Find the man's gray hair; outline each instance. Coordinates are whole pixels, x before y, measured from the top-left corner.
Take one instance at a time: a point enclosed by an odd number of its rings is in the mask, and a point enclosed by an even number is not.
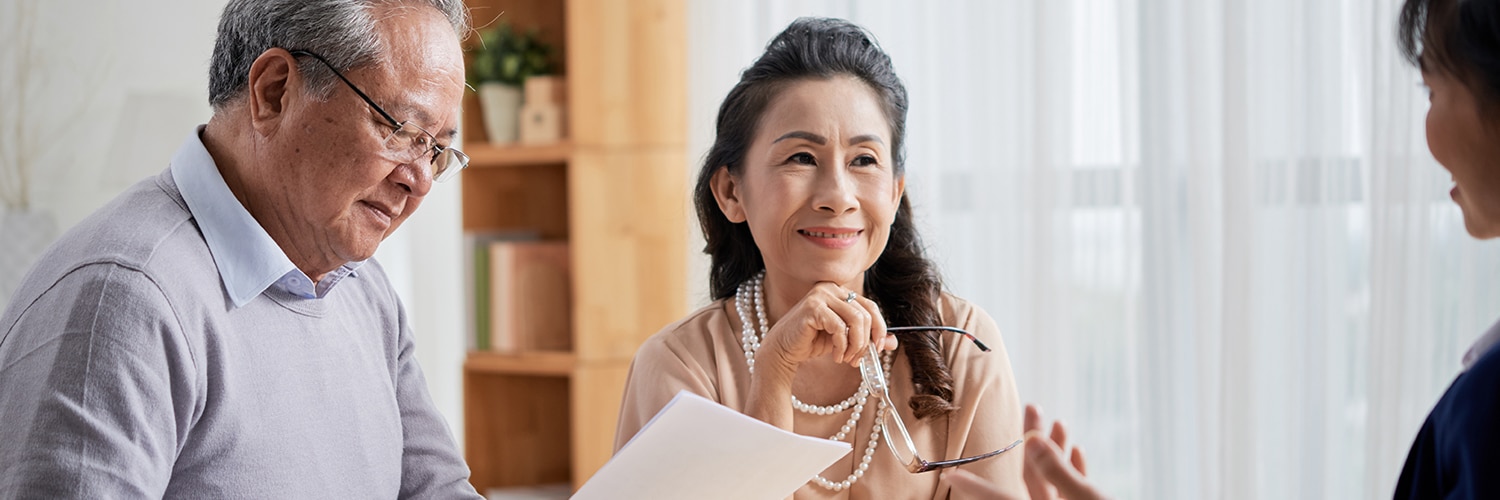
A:
[[[378,62],[386,47],[375,29],[380,7],[432,7],[447,18],[459,38],[466,37],[471,26],[468,11],[461,0],[230,0],[221,16],[210,68],[209,101],[216,111],[242,96],[247,91],[249,70],[253,62],[267,49],[305,50],[321,55],[341,71],[363,67]],[[301,58],[299,68],[309,81],[310,93],[326,99],[331,93],[336,77],[318,62],[308,58]]]

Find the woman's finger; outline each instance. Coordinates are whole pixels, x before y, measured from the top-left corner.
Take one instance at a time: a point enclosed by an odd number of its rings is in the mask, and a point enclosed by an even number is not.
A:
[[[821,335],[814,338],[810,352],[809,358],[815,358],[827,355],[832,351],[832,340]]]
[[[859,303],[860,297],[850,292],[845,297],[854,297],[854,300],[844,300],[845,309],[851,317],[850,328],[848,332],[850,351],[842,361],[848,364],[857,365],[859,361],[867,351],[867,347],[870,343],[872,319],[869,312]]]
[[[1066,450],[1067,448],[1068,434],[1065,426],[1060,419],[1053,422],[1052,430],[1050,437],[1059,449]]]
[[[1023,432],[1028,433],[1036,432],[1040,434],[1044,422],[1042,412],[1039,406],[1034,404],[1028,404],[1025,409],[1024,418]]]
[[[1086,461],[1082,447],[1075,446],[1072,451],[1070,461],[1079,474],[1085,476],[1087,475],[1087,468]]]
[[[1069,500],[1100,500],[1104,498],[1077,470],[1063,461],[1061,449],[1049,439],[1039,436],[1033,436],[1026,441],[1026,462],[1023,470],[1032,471],[1050,487],[1055,489],[1058,495]],[[1038,498],[1033,492],[1033,499]],[[1054,497],[1040,497],[1049,499]]]
[[[825,333],[832,346],[834,359],[839,360],[844,359],[848,352],[848,331],[850,327],[847,319],[835,309],[838,305],[825,303],[825,305],[817,308],[817,330]]]
[[[865,353],[869,339],[870,319],[869,314],[858,302],[858,295],[842,287],[828,284],[821,289],[825,294],[825,307],[834,312],[843,322],[846,328],[840,331],[826,330],[836,336],[841,334],[845,336],[845,350],[839,351],[836,361],[847,364],[855,364]]]
[[[1023,467],[1023,480],[1031,499],[1051,500],[1055,498],[1054,491],[1050,484],[1037,468],[1033,467],[1028,461]],[[1024,426],[1027,443],[1027,453],[1030,454],[1031,441],[1038,438],[1043,439],[1041,428],[1043,424],[1043,417],[1040,409],[1037,405],[1028,404],[1024,414]]]
[[[891,337],[887,330],[887,325],[878,306],[874,301],[864,297],[859,297],[856,302],[866,311],[870,318],[870,339],[873,344],[877,346],[877,350],[889,350],[894,347],[887,347],[888,343],[887,338]]]

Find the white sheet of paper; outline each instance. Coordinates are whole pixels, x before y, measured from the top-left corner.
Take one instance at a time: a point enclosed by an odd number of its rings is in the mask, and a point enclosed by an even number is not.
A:
[[[572,500],[615,499],[708,499],[780,500],[789,496],[814,476],[851,451],[851,444],[800,435],[780,429],[686,391],[681,391],[629,442],[576,493]]]

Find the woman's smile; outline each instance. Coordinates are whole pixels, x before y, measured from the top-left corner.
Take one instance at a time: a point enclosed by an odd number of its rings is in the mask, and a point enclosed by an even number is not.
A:
[[[798,234],[814,244],[824,248],[838,250],[847,249],[853,246],[858,242],[858,237],[864,233],[862,229],[826,227],[812,227],[797,230]]]

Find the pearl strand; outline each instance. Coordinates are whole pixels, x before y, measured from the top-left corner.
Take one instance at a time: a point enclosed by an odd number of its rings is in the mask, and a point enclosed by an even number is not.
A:
[[[754,330],[749,322],[745,303],[750,302],[747,284],[741,284],[738,289],[735,304],[739,316],[742,322],[742,347],[745,353],[749,372],[753,374],[755,365],[755,354],[760,346],[760,338],[754,334]]]
[[[859,464],[855,469],[845,480],[835,483],[816,474],[812,480],[820,486],[835,491],[841,491],[849,488],[865,475],[872,460],[879,443],[879,437],[884,427],[884,418],[888,409],[886,401],[878,399],[876,420],[872,424],[871,434],[864,453]],[[889,385],[891,358],[888,352],[882,354],[882,365],[885,371],[887,381]],[[853,428],[853,423],[848,423],[837,436],[841,439],[844,433]],[[864,406],[864,401],[860,401],[859,407]],[[858,422],[857,417],[851,420]]]
[[[765,273],[764,271],[737,287],[735,307],[742,323],[742,348],[745,354],[749,371],[754,373],[755,355],[769,330],[769,322],[765,316],[763,281]],[[845,401],[829,406],[809,405],[802,402],[793,395],[791,401],[793,407],[805,413],[828,415],[840,413],[854,407],[854,412],[831,440],[841,441],[856,428],[870,394],[870,387],[862,381],[859,390]],[[814,476],[813,481],[822,487],[835,491],[847,490],[862,477],[868,469],[879,443],[879,437],[884,427],[883,422],[888,407],[884,400],[878,400],[876,417],[867,446],[859,464],[845,480],[836,483],[819,475]],[[880,358],[888,385],[890,381],[892,357],[889,352],[884,352]],[[753,327],[749,313],[750,307],[755,310],[757,325]]]
[[[750,372],[754,373],[755,355],[768,332],[769,324],[765,311],[763,283],[764,271],[737,287],[736,308],[742,323],[742,345]],[[838,403],[826,406],[808,404],[801,401],[795,395],[791,395],[791,404],[796,410],[811,414],[822,415],[834,415],[845,411],[869,395],[869,388],[862,383],[859,389],[853,395]],[[757,319],[758,333],[749,320],[746,302],[752,304]]]

